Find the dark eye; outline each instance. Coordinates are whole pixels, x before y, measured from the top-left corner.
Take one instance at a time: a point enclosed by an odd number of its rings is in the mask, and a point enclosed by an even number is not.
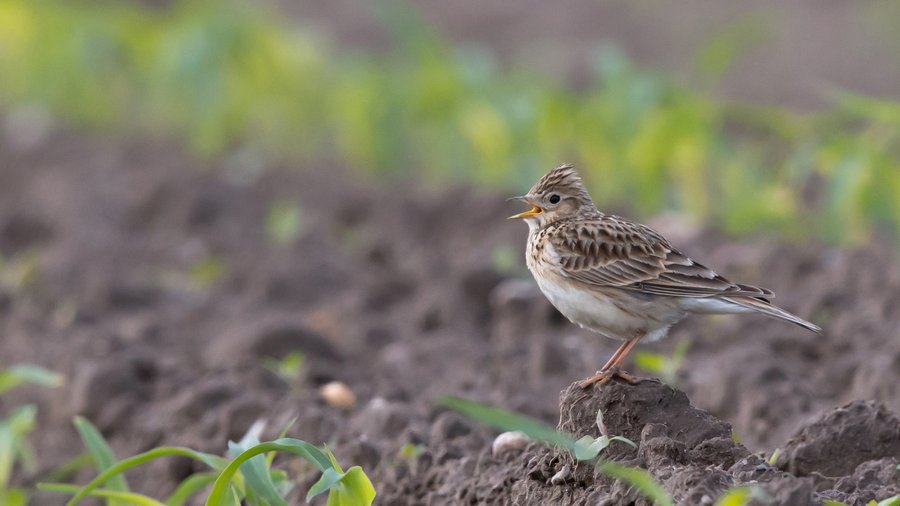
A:
[[[561,199],[559,195],[557,194],[550,194],[548,198],[549,203],[554,204],[555,204],[559,203]]]

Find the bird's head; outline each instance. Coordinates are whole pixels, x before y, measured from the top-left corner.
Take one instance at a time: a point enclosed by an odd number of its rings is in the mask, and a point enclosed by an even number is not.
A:
[[[523,202],[532,206],[530,210],[509,217],[509,219],[524,219],[528,224],[530,228],[540,228],[548,224],[564,218],[575,216],[584,211],[592,211],[596,209],[591,198],[586,189],[580,176],[573,166],[566,164],[553,169],[541,178],[525,195],[509,199]]]

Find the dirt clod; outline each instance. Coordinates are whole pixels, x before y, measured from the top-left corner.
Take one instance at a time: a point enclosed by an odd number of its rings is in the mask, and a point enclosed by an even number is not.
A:
[[[778,466],[797,476],[807,476],[814,472],[829,476],[845,476],[854,472],[858,465],[871,460],[900,456],[900,418],[880,403],[869,401],[855,401],[827,413],[802,429],[788,442],[779,459]]]

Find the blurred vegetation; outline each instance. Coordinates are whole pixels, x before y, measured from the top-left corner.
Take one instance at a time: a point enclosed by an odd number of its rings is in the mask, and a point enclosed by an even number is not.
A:
[[[761,36],[744,24],[712,41],[697,56],[702,89],[685,89],[654,73],[638,69],[614,46],[597,48],[593,84],[577,92],[547,77],[501,68],[489,53],[473,48],[455,49],[441,40],[403,3],[380,1],[377,8],[393,36],[394,47],[380,55],[340,51],[259,6],[236,1],[188,0],[163,8],[133,2],[38,0],[0,0],[0,103],[5,108],[37,107],[80,127],[185,140],[198,156],[225,158],[248,168],[285,161],[301,164],[325,160],[384,175],[463,179],[477,183],[527,188],[543,171],[564,161],[575,162],[587,173],[596,199],[602,207],[627,207],[642,215],[668,210],[686,212],[735,234],[774,229],[789,237],[818,236],[834,242],[862,242],[877,229],[897,231],[900,221],[900,104],[836,91],[831,109],[806,115],[765,107],[721,102],[708,98],[708,89],[745,45]],[[295,220],[293,216],[276,218],[273,235],[287,241]]]
[[[9,414],[0,412],[0,506],[25,506],[28,502],[28,492],[24,489],[12,486],[13,471],[20,467],[31,474],[37,470],[37,459],[28,438],[29,434],[34,430],[37,419],[37,408],[32,403],[13,407]],[[20,364],[4,369],[0,369],[0,396],[15,388],[27,383],[53,388],[61,386],[63,382],[62,376],[35,365],[27,364]]]

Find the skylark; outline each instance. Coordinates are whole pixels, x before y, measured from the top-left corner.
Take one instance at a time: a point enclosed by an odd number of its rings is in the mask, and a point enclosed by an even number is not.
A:
[[[625,359],[639,340],[656,341],[666,336],[670,327],[692,313],[704,314],[759,313],[796,324],[814,332],[822,332],[819,327],[770,303],[773,292],[763,288],[731,282],[710,269],[694,261],[676,249],[660,234],[646,226],[600,212],[595,206],[578,173],[572,165],[562,165],[543,176],[526,195],[512,198],[530,204],[533,208],[509,218],[525,220],[529,227],[526,255],[527,265],[543,293],[556,308],[573,323],[623,343],[604,366],[596,374],[580,382],[582,387],[607,383],[614,375],[634,383],[636,378],[620,369]]]

